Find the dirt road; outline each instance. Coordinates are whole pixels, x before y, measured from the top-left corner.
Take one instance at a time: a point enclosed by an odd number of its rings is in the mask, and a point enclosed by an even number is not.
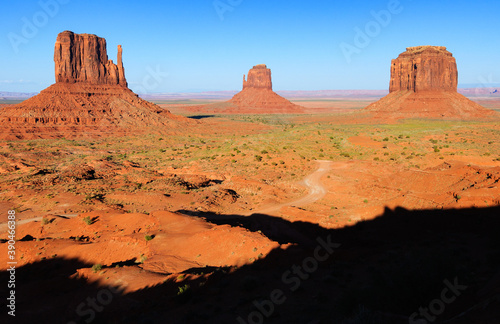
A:
[[[37,217],[35,218],[25,219],[17,221],[16,222],[16,226],[25,224],[36,221],[42,221],[43,217]],[[59,214],[57,215],[51,215],[51,216],[63,218],[72,218],[78,216],[78,214]],[[7,222],[4,222],[0,224],[0,232],[5,231],[8,229],[8,225]]]
[[[253,214],[274,214],[278,213],[282,207],[291,206],[298,207],[307,205],[315,202],[322,198],[326,195],[327,191],[321,182],[322,176],[330,170],[335,162],[324,160],[317,160],[318,166],[317,170],[303,179],[302,183],[306,186],[309,191],[307,195],[296,200],[285,203],[277,204],[250,211],[244,214],[245,216],[249,216]],[[37,218],[26,219],[16,222],[16,225],[20,225],[35,221],[41,221],[43,217],[35,217]],[[69,214],[65,215],[53,215],[57,217],[68,218],[76,217],[79,214]],[[3,231],[7,229],[7,224],[5,223],[0,224],[0,231]],[[342,168],[344,164],[336,166],[338,168]]]
[[[253,210],[245,214],[246,217],[252,214],[275,214],[279,212],[282,207],[289,206],[299,207],[313,203],[324,197],[326,195],[327,191],[321,182],[321,179],[325,173],[326,173],[331,169],[334,162],[330,161],[322,160],[318,160],[318,169],[314,172],[306,177],[302,182],[308,188],[309,192],[306,196],[290,202],[268,206],[262,208],[257,210]]]

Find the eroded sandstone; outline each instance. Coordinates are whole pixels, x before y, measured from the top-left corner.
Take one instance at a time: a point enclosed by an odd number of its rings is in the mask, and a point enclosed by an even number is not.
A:
[[[420,46],[416,47],[410,47],[397,58],[392,60],[391,69],[390,92],[408,90],[416,92],[421,91],[435,90],[448,91],[457,91],[458,76],[456,60],[446,48],[441,46]]]

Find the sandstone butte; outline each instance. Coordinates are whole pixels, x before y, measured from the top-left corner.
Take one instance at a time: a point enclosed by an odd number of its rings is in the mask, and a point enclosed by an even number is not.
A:
[[[275,93],[272,89],[272,84],[271,71],[264,63],[253,67],[248,73],[247,77],[243,76],[243,89],[230,100],[225,102],[198,106],[183,107],[191,112],[208,113],[222,113],[233,114],[231,113],[260,114],[302,113],[304,108],[291,102]]]
[[[118,46],[117,64],[108,58],[105,39],[95,35],[85,34],[76,34],[70,31],[64,31],[57,36],[54,52],[55,74],[56,83],[43,90],[37,95],[19,104],[5,107],[0,110],[0,138],[7,139],[54,138],[80,136],[92,137],[110,134],[126,134],[134,132],[157,130],[165,126],[169,128],[185,122],[183,118],[173,115],[168,111],[140,98],[128,88],[122,60],[122,47]]]
[[[441,46],[420,46],[408,48],[391,62],[391,75],[389,91],[389,95],[370,105],[363,110],[378,118],[435,118],[468,119],[486,118],[496,115],[494,111],[487,109],[463,96],[457,92],[458,74],[456,60],[446,48]]]
[[[259,113],[298,113],[303,112],[303,107],[293,104],[288,100],[280,96],[273,91],[272,86],[271,70],[264,64],[260,64],[253,67],[248,73],[247,79],[243,75],[243,89],[227,102],[235,106],[233,107],[236,111],[240,111]]]

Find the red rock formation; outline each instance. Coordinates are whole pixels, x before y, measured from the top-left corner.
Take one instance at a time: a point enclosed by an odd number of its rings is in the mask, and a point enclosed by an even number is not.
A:
[[[226,103],[220,104],[220,109],[213,110],[227,113],[298,113],[303,112],[303,107],[294,104],[275,93],[272,89],[271,70],[264,64],[254,66],[249,72],[247,80],[243,76],[243,90],[237,94],[230,100]]]
[[[127,83],[125,79],[122,61],[122,50],[120,44],[118,47],[118,65],[115,65],[112,60],[108,60],[106,44],[106,40],[95,35],[87,34],[75,34],[70,31],[64,31],[58,35],[55,45],[54,57],[56,82],[72,83],[75,82],[86,82],[94,84],[119,84],[126,87]]]
[[[119,82],[118,83],[123,86],[128,87],[128,85],[125,78],[125,74],[122,59],[122,46],[118,44],[117,64],[118,66],[118,78]]]
[[[163,126],[171,127],[177,125],[181,120],[186,123],[185,119],[170,114],[170,112],[140,98],[127,87],[122,60],[122,47],[118,46],[117,66],[107,58],[106,43],[105,39],[89,34],[75,34],[69,31],[58,34],[54,54],[56,83],[42,91],[37,95],[18,104],[0,109],[0,138],[47,138],[62,137],[101,136],[111,133],[124,134],[129,132],[160,131]]]
[[[391,71],[390,92],[409,90],[416,92],[430,90],[457,91],[458,75],[456,61],[450,52],[446,50],[446,47],[436,46],[420,46],[416,47],[410,47],[396,59],[392,60]]]
[[[262,89],[267,89],[272,90],[271,70],[267,68],[267,66],[263,64],[254,66],[249,72],[248,75],[248,80],[245,80],[245,74],[243,77],[243,89],[251,88]]]
[[[496,115],[494,111],[487,109],[457,93],[458,72],[456,62],[451,53],[447,51],[446,47],[432,46],[409,47],[396,59],[392,60],[391,67],[390,94],[365,108],[363,112],[368,112],[375,117],[386,118],[439,118],[462,119],[473,119],[488,117]]]
[[[275,93],[272,89],[271,71],[264,63],[253,67],[248,74],[248,78],[243,77],[243,87],[242,91],[233,96],[233,98],[226,102],[199,106],[183,107],[184,110],[200,113],[223,113],[227,114],[236,113],[250,113],[254,114],[277,113],[300,113],[304,112],[304,107],[296,105]]]

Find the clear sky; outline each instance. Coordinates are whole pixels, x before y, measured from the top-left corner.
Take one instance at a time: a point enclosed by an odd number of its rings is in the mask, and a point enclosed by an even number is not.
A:
[[[324,0],[306,1],[284,0],[146,0],[138,1],[54,0],[2,1],[0,19],[0,91],[39,92],[54,82],[53,50],[57,34],[65,30],[70,30],[76,33],[91,33],[107,39],[108,56],[116,62],[117,45],[122,44],[126,77],[132,90],[139,92],[184,92],[214,90],[241,90],[242,77],[252,66],[263,63],[272,69],[274,90],[383,89],[387,89],[390,75],[390,61],[410,46],[427,45],[446,46],[457,59],[460,84],[500,83],[499,0],[464,1],[460,0],[392,0],[350,1]]]

